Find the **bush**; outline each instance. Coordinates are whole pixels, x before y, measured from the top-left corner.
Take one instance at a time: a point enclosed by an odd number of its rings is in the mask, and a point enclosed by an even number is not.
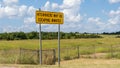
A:
[[[76,37],[81,38],[101,38],[103,37],[96,34],[81,34]]]
[[[116,53],[112,54],[110,53],[105,57],[108,59],[113,58],[120,59],[120,53]]]
[[[116,37],[116,38],[120,38],[120,35],[119,35],[117,36]]]
[[[70,56],[66,56],[62,59],[67,60],[71,60]]]

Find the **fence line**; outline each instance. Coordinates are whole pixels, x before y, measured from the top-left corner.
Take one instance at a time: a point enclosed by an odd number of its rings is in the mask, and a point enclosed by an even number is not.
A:
[[[99,46],[92,45],[90,46],[79,46],[71,47],[61,48],[61,61],[64,60],[68,60],[80,58],[86,58],[101,59],[105,58],[103,59],[110,59],[115,58],[120,59],[120,45],[116,45],[104,46],[103,45]],[[7,63],[16,64],[39,64],[39,50],[26,49],[20,48],[21,49],[12,50],[8,50],[6,49],[0,50],[0,63],[5,63],[9,64]],[[58,57],[57,53],[58,54],[57,50],[58,51],[57,49],[49,49],[47,50],[43,50],[42,53],[43,51],[42,57],[43,57],[42,61],[43,59],[43,64],[55,64],[56,60]]]

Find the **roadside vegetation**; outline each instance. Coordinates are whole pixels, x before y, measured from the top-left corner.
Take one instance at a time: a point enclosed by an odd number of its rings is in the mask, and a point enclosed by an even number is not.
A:
[[[33,32],[35,31],[27,33],[22,32],[18,32],[4,33],[0,33],[0,40],[21,40],[34,39],[39,39],[39,33],[37,32]],[[96,34],[83,33],[75,32],[66,33],[64,32],[60,32],[60,36],[61,34],[60,38],[63,39],[74,39],[87,38],[102,38],[100,35]],[[57,39],[58,37],[58,33],[56,32],[42,32],[42,39],[44,40],[48,40]]]
[[[78,48],[77,50],[78,46],[80,50],[79,49],[80,54],[80,58],[84,57],[89,58],[94,58],[103,55],[104,57],[104,59],[110,59],[111,57],[114,58],[119,59],[120,57],[120,38],[115,38],[120,35],[118,34],[103,34],[105,33],[100,34],[82,33],[83,34],[76,32],[72,33],[65,33],[61,32],[61,60],[69,60],[78,58]],[[20,54],[19,55],[20,51],[21,48],[26,49],[38,50],[39,48],[39,41],[38,32],[32,32],[28,33],[20,32],[16,32],[12,33],[1,33],[0,36],[0,59],[1,63],[20,63],[18,62]],[[56,49],[56,60],[57,58],[57,49],[58,47],[57,32],[42,32],[42,39],[43,37],[42,44],[43,50]],[[25,58],[37,57],[39,55],[35,56],[33,55],[36,54],[31,52],[30,54],[31,56],[26,56],[26,53],[25,54],[20,60],[24,60],[24,62],[22,63],[26,62],[25,63],[30,59],[26,60],[23,59]],[[33,60],[38,60],[34,58],[30,60],[31,62],[29,63],[35,63],[37,62]],[[5,58],[9,56],[9,58]],[[26,52],[28,51],[24,51]],[[29,55],[28,53],[27,55]]]

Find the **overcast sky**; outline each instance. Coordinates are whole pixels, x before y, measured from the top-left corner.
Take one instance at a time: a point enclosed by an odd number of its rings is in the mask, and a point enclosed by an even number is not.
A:
[[[66,32],[91,32],[89,33],[96,32],[94,33],[101,32],[111,32],[120,31],[120,0],[0,0],[0,33],[3,32],[10,32],[21,31],[28,32],[33,31],[37,31],[39,30],[38,26],[35,22],[35,11],[39,8],[41,8],[41,10],[53,11],[58,12],[63,12],[65,17],[64,18],[64,24],[61,25],[61,31]],[[51,25],[45,24],[47,25],[42,25],[42,31],[57,31],[57,29],[58,25]]]

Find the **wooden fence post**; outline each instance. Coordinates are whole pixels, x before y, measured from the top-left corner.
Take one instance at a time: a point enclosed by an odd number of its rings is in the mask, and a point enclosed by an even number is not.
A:
[[[20,47],[20,53],[19,62],[21,65],[21,49]]]
[[[94,59],[96,59],[96,49],[95,45],[93,45],[94,53]]]
[[[54,48],[53,51],[53,57],[54,55],[53,59],[55,65],[56,59],[56,52]]]
[[[40,61],[39,60],[39,50],[38,48],[37,53],[38,63],[38,65]]]
[[[111,53],[111,58],[114,58],[113,53],[113,47],[112,44],[110,49]]]
[[[67,57],[71,54],[69,53],[68,52],[69,52],[68,49],[69,51],[68,47],[64,48],[66,49],[65,52],[67,50],[67,55],[66,53]]]
[[[77,48],[78,54],[78,58],[80,58],[80,56],[79,45]]]

